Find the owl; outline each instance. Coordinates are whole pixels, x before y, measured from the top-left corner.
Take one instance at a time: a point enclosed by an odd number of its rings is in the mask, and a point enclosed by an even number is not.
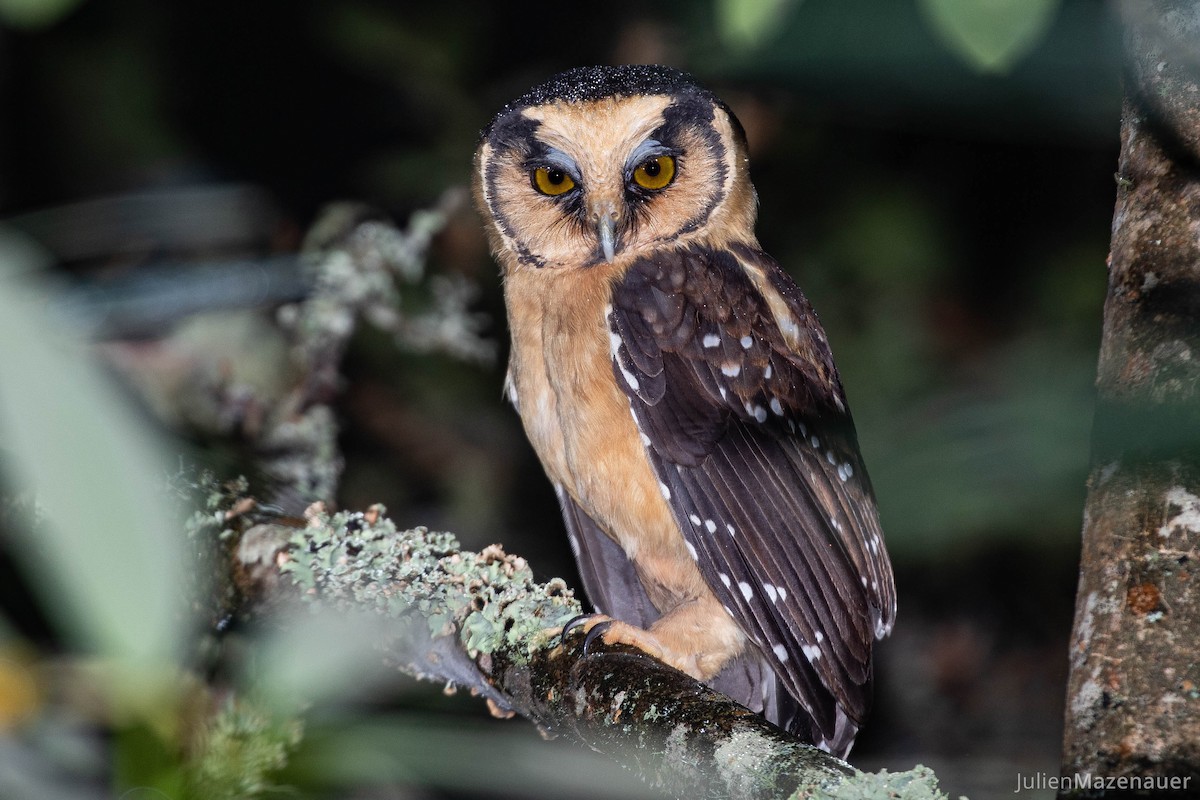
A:
[[[871,488],[831,349],[812,307],[790,276],[760,248],[755,233],[757,197],[749,178],[746,135],[729,107],[683,72],[660,66],[599,66],[565,71],[504,106],[483,132],[474,163],[474,194],[500,265],[512,344],[505,389],[556,492],[587,596],[598,612],[585,622],[590,634],[629,644],[703,681],[804,739],[841,757],[847,754],[870,706],[873,641],[889,634],[895,617],[894,581]]]

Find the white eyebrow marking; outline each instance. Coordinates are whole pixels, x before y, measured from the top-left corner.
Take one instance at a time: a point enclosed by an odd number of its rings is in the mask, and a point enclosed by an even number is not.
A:
[[[649,137],[634,149],[625,165],[627,171],[635,168],[647,159],[654,156],[666,154],[666,149],[660,142]]]
[[[540,162],[545,166],[557,169],[569,174],[571,178],[577,182],[580,182],[580,170],[578,165],[574,159],[562,150],[553,147],[549,147]]]

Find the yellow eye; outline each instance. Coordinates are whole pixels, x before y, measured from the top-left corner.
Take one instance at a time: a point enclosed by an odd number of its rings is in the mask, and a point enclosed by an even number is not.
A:
[[[533,174],[533,182],[536,189],[543,194],[550,196],[556,196],[566,193],[575,187],[575,183],[569,175],[560,169],[543,167],[538,167]]]
[[[647,160],[637,167],[633,173],[634,182],[643,189],[656,190],[664,188],[670,184],[675,174],[675,159],[666,155],[661,155]]]

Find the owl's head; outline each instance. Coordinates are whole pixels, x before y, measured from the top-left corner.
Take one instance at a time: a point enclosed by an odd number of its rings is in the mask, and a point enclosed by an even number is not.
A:
[[[599,66],[573,69],[558,75],[505,106],[484,131],[475,161],[475,193],[477,204],[487,220],[493,248],[507,269],[582,267],[618,262],[700,237],[738,238],[752,242],[756,199],[748,175],[745,136],[737,119],[719,99],[681,72],[661,66]]]

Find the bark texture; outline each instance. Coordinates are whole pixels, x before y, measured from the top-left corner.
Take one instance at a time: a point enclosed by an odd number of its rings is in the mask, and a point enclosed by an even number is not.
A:
[[[1071,647],[1063,762],[1065,772],[1109,776],[1192,776],[1191,787],[1200,787],[1200,475],[1200,80],[1200,1],[1122,2],[1129,56],[1103,334],[1098,370],[1092,463],[1084,518],[1082,564]]]

